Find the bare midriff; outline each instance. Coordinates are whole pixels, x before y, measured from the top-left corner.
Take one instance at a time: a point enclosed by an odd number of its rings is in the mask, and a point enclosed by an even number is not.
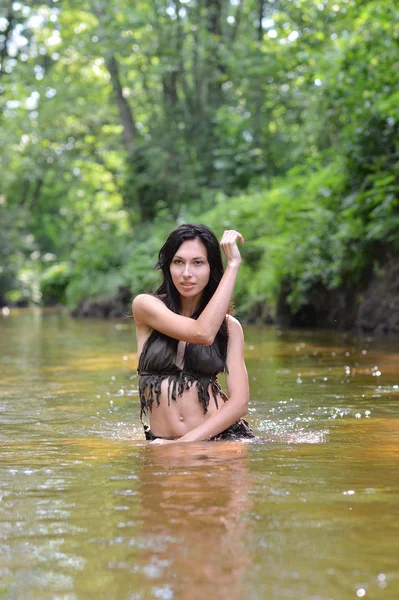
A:
[[[198,399],[198,393],[195,384],[189,389],[184,391],[182,395],[177,397],[177,401],[170,399],[168,405],[168,381],[166,378],[162,383],[161,390],[160,403],[158,407],[155,401],[150,412],[149,410],[150,427],[153,434],[160,437],[180,437],[192,430],[203,423],[211,417],[218,410],[209,387],[209,392],[211,396],[207,412],[204,415],[204,410]],[[220,408],[224,403],[223,399],[218,395],[218,403]]]

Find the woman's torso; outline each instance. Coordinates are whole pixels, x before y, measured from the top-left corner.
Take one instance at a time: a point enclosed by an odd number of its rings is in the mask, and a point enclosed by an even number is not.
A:
[[[184,435],[211,417],[227,399],[217,381],[217,374],[225,369],[225,353],[217,341],[211,346],[199,346],[172,339],[158,332],[137,327],[137,333],[139,364],[141,407],[143,413],[149,416],[151,429],[154,434],[163,437]]]

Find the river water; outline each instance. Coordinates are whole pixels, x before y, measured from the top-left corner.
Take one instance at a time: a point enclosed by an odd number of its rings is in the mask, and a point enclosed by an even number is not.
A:
[[[356,598],[395,600],[399,599],[399,488],[398,465],[399,433],[399,340],[311,330],[280,331],[271,327],[246,327],[246,357],[251,386],[249,421],[263,441],[203,443],[154,447],[143,440],[138,414],[135,342],[132,321],[81,321],[56,312],[14,311],[0,319],[0,598],[15,600],[139,600],[156,599],[337,600]]]

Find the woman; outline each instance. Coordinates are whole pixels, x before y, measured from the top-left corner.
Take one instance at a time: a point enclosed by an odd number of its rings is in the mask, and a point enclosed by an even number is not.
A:
[[[146,294],[138,295],[133,302],[133,313],[136,325],[139,361],[138,367],[141,414],[149,414],[151,430],[145,426],[146,438],[157,444],[243,437],[255,437],[246,422],[240,419],[247,413],[249,396],[248,378],[244,360],[244,342],[241,324],[228,313],[241,257],[236,241],[244,242],[242,235],[235,230],[225,231],[220,244],[226,257],[227,265],[224,272],[219,243],[210,229],[202,225],[182,225],[171,233],[160,251],[157,267],[162,270],[163,282],[154,296]],[[226,371],[227,397],[218,383],[217,374]]]

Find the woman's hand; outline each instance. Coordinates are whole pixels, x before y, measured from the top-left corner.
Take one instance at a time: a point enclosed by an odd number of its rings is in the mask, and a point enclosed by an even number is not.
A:
[[[244,240],[243,236],[236,230],[225,230],[220,243],[220,244],[223,251],[225,255],[229,266],[239,266],[241,262],[241,255],[237,245],[237,239],[243,244]]]
[[[160,438],[156,438],[156,439],[150,442],[150,444],[157,445],[162,445],[170,443],[174,443],[178,441],[179,440],[173,440]]]

